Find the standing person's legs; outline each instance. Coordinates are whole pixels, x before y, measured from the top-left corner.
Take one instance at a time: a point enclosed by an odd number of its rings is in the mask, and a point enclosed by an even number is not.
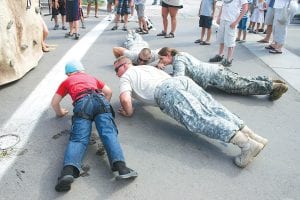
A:
[[[98,0],[93,1],[95,2],[95,17],[98,18],[99,17],[98,14]]]
[[[235,45],[236,33],[236,29],[234,28],[233,30],[230,26],[230,22],[228,21],[227,21],[225,26],[224,41],[225,46],[229,47],[228,48],[227,54],[227,58],[223,60],[222,65],[226,67],[227,67],[231,66],[233,58],[234,49]]]
[[[176,30],[177,22],[177,18],[178,8],[173,7],[169,7],[169,11],[171,19],[171,32],[169,32],[174,34]]]
[[[90,13],[92,2],[91,0],[88,0],[87,10],[87,14],[86,14],[85,18],[88,18]]]
[[[217,39],[218,44],[219,42],[219,47],[218,54],[213,57],[209,59],[209,62],[221,62],[223,60],[224,50],[224,42],[225,26],[226,25],[225,21],[222,20],[220,23],[219,28],[218,26]]]
[[[205,41],[203,40],[206,30],[206,28],[205,27],[201,27],[201,31],[200,42],[201,40],[200,45],[202,41]]]
[[[167,7],[162,7],[161,14],[162,12],[163,24],[163,32],[166,33],[167,33],[168,25],[168,20],[169,8]]]

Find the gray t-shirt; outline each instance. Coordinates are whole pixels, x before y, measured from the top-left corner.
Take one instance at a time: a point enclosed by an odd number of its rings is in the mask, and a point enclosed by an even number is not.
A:
[[[213,10],[213,4],[215,0],[202,0],[202,1],[199,11],[199,17],[200,15],[207,16],[212,16]]]

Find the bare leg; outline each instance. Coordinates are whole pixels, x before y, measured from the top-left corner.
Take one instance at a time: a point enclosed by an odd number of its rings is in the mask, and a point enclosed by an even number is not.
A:
[[[176,29],[177,24],[177,20],[176,18],[178,10],[178,8],[169,7],[169,11],[171,18],[171,32],[174,33]]]
[[[166,34],[167,33],[168,25],[168,19],[167,19],[169,12],[168,8],[162,7],[162,11],[163,25],[163,30]]]
[[[209,43],[210,41],[211,36],[212,32],[212,30],[213,29],[209,28],[207,30],[207,37],[206,42]]]

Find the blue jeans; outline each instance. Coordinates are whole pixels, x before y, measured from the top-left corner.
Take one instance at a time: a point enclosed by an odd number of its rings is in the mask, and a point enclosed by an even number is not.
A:
[[[96,128],[101,139],[105,149],[111,166],[114,162],[119,161],[125,161],[123,153],[117,137],[118,131],[116,126],[111,112],[109,103],[104,96],[96,93],[92,93],[85,96],[77,101],[74,105],[73,111],[74,115],[72,119],[72,125],[70,139],[67,148],[65,152],[64,161],[64,166],[71,165],[75,167],[80,171],[82,160],[86,151],[89,140],[91,134],[92,126],[92,122],[95,121]],[[84,115],[86,117],[81,117],[80,115]]]

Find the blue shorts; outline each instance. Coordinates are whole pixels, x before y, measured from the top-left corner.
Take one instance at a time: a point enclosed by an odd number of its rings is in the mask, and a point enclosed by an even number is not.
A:
[[[237,28],[240,30],[246,31],[247,25],[247,21],[248,17],[243,17],[240,21]]]
[[[199,27],[207,28],[211,28],[213,19],[213,17],[209,16],[200,15],[199,23]]]
[[[126,14],[127,14],[127,15],[131,13],[130,11],[129,0],[119,0],[117,10],[117,14],[118,14],[122,16]]]

